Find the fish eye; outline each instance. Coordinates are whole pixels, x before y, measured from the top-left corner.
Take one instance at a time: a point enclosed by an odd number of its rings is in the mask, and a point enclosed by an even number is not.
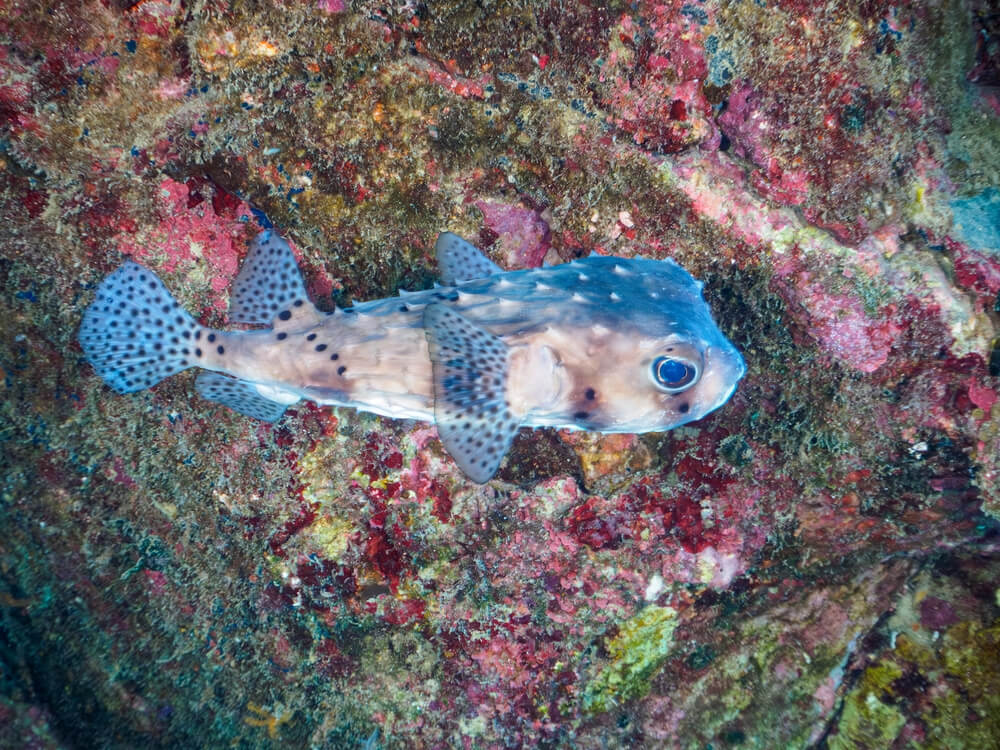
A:
[[[695,364],[682,358],[665,356],[660,356],[652,364],[652,374],[657,385],[670,393],[678,393],[685,390],[696,382],[700,374],[700,368]]]

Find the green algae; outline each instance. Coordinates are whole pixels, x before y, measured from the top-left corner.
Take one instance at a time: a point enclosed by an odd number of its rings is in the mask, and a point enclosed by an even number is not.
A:
[[[888,747],[896,737],[906,721],[906,716],[885,699],[890,695],[892,682],[903,675],[903,670],[891,662],[883,662],[866,669],[858,685],[845,702],[838,726],[838,733],[830,738],[829,745],[832,750],[847,750]]]
[[[975,622],[962,622],[948,629],[944,636],[940,651],[933,660],[928,652],[920,654],[928,679],[933,678],[936,670],[942,670],[949,690],[934,690],[930,709],[923,718],[927,728],[927,747],[960,750],[988,747],[1000,734],[1000,619],[987,627]]]
[[[833,749],[888,747],[896,741],[904,725],[912,723],[920,727],[921,742],[907,741],[905,747],[966,750],[991,746],[1000,731],[1000,621],[988,626],[968,620],[952,626],[938,640],[929,636],[900,634],[896,639],[895,648],[865,670],[857,684],[844,696],[842,710],[828,744]],[[913,685],[929,686],[914,693]]]
[[[940,111],[948,113],[949,131],[946,137],[949,159],[944,163],[950,178],[954,180],[962,194],[970,196],[1000,184],[1000,120],[981,97],[976,87],[960,83],[973,66],[975,46],[972,42],[972,28],[969,8],[963,3],[953,0],[927,8],[931,15],[925,28],[934,32],[935,38],[925,46],[926,77]]]
[[[592,680],[584,687],[583,704],[585,711],[593,713],[606,711],[629,700],[640,697],[648,692],[650,679],[668,657],[673,647],[673,635],[677,625],[677,612],[673,608],[650,605],[620,625],[618,633],[605,644],[611,662]]]

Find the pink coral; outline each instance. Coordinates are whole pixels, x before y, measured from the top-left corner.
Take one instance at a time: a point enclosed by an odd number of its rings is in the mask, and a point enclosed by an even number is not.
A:
[[[491,200],[479,200],[474,203],[482,212],[486,226],[500,238],[500,250],[506,266],[512,269],[539,267],[549,246],[549,230],[547,225],[537,212],[521,205],[514,205]]]

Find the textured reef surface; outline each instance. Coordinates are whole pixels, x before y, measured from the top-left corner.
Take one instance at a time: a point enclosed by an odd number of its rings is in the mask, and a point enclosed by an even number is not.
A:
[[[1000,736],[1000,219],[1000,9],[994,0],[658,2],[349,2],[345,0],[13,2],[0,13],[0,745],[13,747],[826,748],[986,748]],[[729,404],[701,421],[668,433],[632,436],[523,430],[495,480],[481,487],[463,478],[429,425],[298,404],[273,428],[196,398],[190,372],[134,396],[114,395],[85,363],[75,335],[98,280],[128,257],[151,267],[204,325],[225,326],[229,287],[250,240],[268,219],[288,233],[312,296],[328,308],[432,285],[435,235],[446,228],[472,240],[503,268],[526,268],[596,253],[675,258],[701,280],[720,326],[747,358],[748,372]]]

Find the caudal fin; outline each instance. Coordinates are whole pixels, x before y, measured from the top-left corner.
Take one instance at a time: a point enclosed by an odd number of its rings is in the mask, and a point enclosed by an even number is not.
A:
[[[95,301],[85,311],[78,338],[88,361],[109,386],[122,393],[132,392],[151,387],[161,380],[196,364],[194,354],[196,334],[203,328],[182,308],[155,274],[134,262],[128,261],[101,282]]]

